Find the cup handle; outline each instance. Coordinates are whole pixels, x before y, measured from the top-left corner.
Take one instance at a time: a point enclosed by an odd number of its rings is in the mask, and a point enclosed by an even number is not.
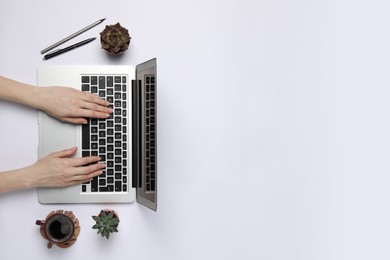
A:
[[[52,242],[48,242],[47,247],[49,249],[51,249],[53,245],[53,243]]]
[[[40,220],[36,220],[36,225],[44,225],[45,223],[45,221]]]

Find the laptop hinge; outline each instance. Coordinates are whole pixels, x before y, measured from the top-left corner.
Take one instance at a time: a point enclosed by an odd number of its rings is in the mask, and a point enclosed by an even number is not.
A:
[[[140,107],[141,101],[141,93],[140,88],[141,84],[139,80],[132,80],[132,139],[132,144],[133,142],[132,149],[132,188],[136,188],[141,180],[139,176],[141,173],[141,158],[142,160],[141,151],[141,111]]]

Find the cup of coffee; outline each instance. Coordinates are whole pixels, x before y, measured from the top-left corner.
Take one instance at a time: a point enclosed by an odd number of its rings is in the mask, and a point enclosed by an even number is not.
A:
[[[52,212],[48,214],[45,220],[37,220],[36,224],[40,226],[40,233],[44,239],[48,240],[48,244],[47,247],[50,248],[54,245],[56,245],[61,248],[65,248],[69,247],[75,243],[80,232],[79,222],[74,215],[72,211],[57,210]]]

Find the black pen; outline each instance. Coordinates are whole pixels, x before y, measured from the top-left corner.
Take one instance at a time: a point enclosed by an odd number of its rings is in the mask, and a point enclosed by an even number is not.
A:
[[[84,40],[73,45],[69,46],[65,48],[56,50],[46,55],[45,55],[43,59],[46,60],[64,53],[79,47],[84,45],[96,39],[96,37],[92,38],[90,38],[86,40]]]

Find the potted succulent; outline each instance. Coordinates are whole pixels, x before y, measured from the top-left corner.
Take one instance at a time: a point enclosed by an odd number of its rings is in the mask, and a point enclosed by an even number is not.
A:
[[[101,210],[98,216],[92,216],[96,223],[92,228],[92,229],[96,229],[98,230],[97,234],[101,234],[102,237],[107,237],[105,238],[109,239],[111,233],[116,232],[118,232],[118,226],[120,221],[118,215],[115,211],[111,210]]]
[[[100,33],[101,47],[108,52],[112,54],[119,54],[127,50],[129,46],[131,38],[127,29],[121,26],[119,22],[117,24],[111,25],[106,25],[105,29]]]

